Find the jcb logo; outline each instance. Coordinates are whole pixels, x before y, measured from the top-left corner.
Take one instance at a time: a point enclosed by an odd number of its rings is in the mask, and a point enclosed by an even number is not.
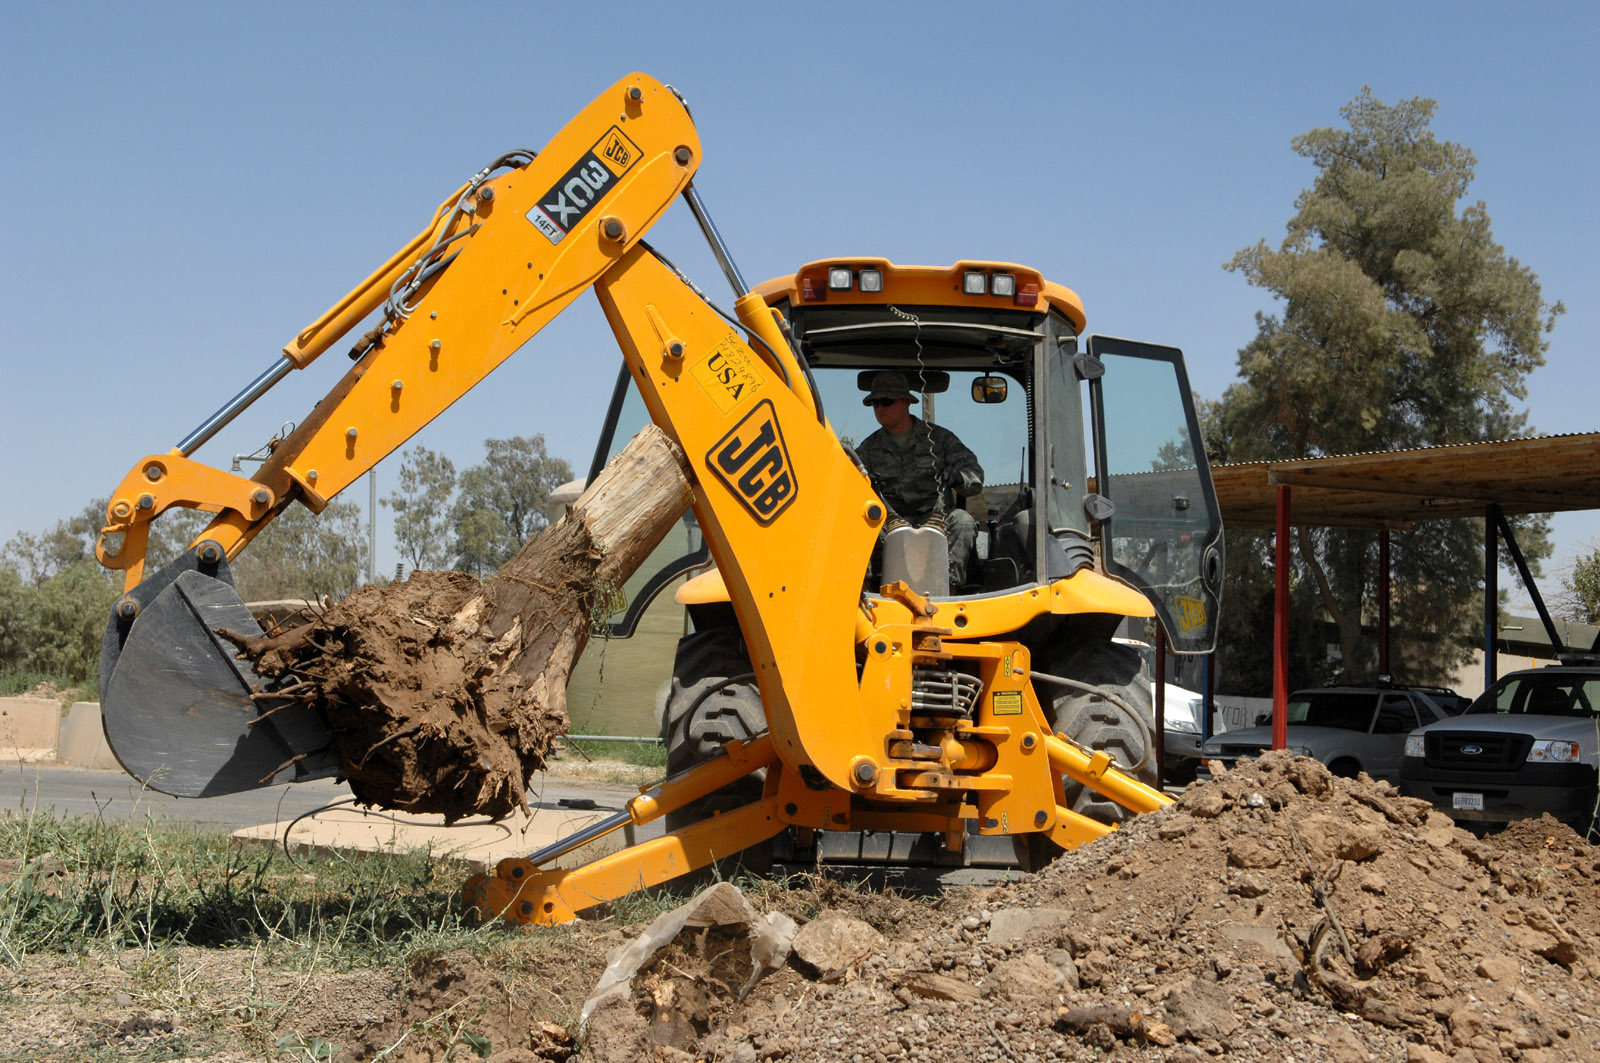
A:
[[[1178,596],[1175,600],[1180,631],[1186,633],[1202,629],[1207,625],[1207,612],[1203,600],[1185,596]]]
[[[630,142],[617,131],[613,130],[607,137],[602,154],[620,172],[626,169],[632,163],[633,155]]]
[[[771,401],[763,400],[707,453],[707,464],[722,482],[733,492],[760,523],[769,525],[797,496],[798,486]]]

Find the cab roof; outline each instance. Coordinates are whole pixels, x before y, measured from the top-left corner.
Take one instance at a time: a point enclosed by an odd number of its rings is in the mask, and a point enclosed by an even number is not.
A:
[[[1087,322],[1080,297],[1073,290],[1044,279],[1038,271],[1020,264],[983,260],[961,260],[948,267],[910,265],[901,267],[881,257],[849,256],[814,261],[801,267],[795,274],[771,279],[753,289],[770,303],[785,299],[797,307],[819,303],[840,304],[883,304],[1021,309],[1041,314],[1053,308],[1065,315],[1080,335]],[[848,288],[829,283],[831,271],[848,270],[850,275]],[[876,275],[877,290],[863,290],[863,273]],[[977,285],[976,276],[983,275],[983,294],[969,293],[968,284]],[[1010,278],[1011,295],[991,293],[998,287],[1004,290],[1005,278]]]

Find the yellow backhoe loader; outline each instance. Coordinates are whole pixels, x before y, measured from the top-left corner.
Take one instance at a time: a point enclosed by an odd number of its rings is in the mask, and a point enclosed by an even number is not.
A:
[[[683,447],[694,478],[685,549],[645,577],[616,625],[623,634],[652,595],[688,571],[703,572],[677,590],[695,628],[680,641],[666,713],[670,776],[591,829],[467,883],[467,897],[486,914],[550,924],[605,901],[722,860],[835,850],[959,863],[1000,844],[1025,866],[1104,834],[1128,811],[1151,811],[1169,800],[1151,785],[1150,694],[1136,655],[1110,638],[1126,617],[1156,617],[1177,653],[1212,648],[1223,566],[1219,516],[1179,350],[1084,334],[1079,297],[1027,267],[985,260],[916,268],[867,257],[829,258],[752,289],[745,284],[692,183],[702,152],[687,106],[671,87],[636,73],[608,88],[538,152],[516,151],[497,159],[445,199],[429,226],[285,347],[281,357],[172,450],[141,459],[112,494],[97,556],[126,577],[104,639],[100,690],[108,739],[126,770],[168,793],[201,796],[338,774],[325,725],[309,708],[282,703],[215,630],[259,631],[230,584],[229,563],[288,504],[318,510],[496,368],[585,290],[593,289],[621,347],[623,366],[596,465],[648,418]],[[852,448],[871,426],[861,398],[883,371],[898,372],[920,399],[919,417],[954,430],[986,466],[988,482],[935,485],[977,524],[970,562],[952,587],[940,521],[903,527]],[[249,479],[197,462],[191,455],[244,408],[362,326],[349,370]],[[642,239],[677,196],[686,200],[736,295],[730,316]],[[150,522],[176,506],[216,515],[183,556],[152,573],[144,565]],[[558,856],[605,833],[664,816],[670,832],[574,869],[545,869]]]

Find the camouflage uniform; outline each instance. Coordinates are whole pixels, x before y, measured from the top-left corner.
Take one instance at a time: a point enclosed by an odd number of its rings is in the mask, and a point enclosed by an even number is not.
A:
[[[951,431],[938,425],[931,425],[913,416],[911,429],[897,436],[879,428],[854,449],[871,475],[874,487],[893,513],[918,527],[925,524],[935,509],[942,489],[961,486],[974,493],[982,484],[982,470],[975,455]],[[963,509],[953,508],[945,512],[945,531],[948,538],[952,589],[963,585],[974,549],[976,530],[974,518]]]

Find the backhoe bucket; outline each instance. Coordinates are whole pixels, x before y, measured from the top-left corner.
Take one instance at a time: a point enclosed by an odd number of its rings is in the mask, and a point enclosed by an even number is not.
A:
[[[213,543],[200,543],[119,600],[108,626],[101,654],[101,701],[103,725],[110,747],[126,771],[157,791],[181,797],[212,796],[336,775],[340,766],[326,724],[310,707],[280,699],[253,697],[267,690],[233,645],[215,633],[219,627],[254,636],[263,632],[231,584],[226,560]],[[209,563],[200,560],[199,551],[217,558]]]

